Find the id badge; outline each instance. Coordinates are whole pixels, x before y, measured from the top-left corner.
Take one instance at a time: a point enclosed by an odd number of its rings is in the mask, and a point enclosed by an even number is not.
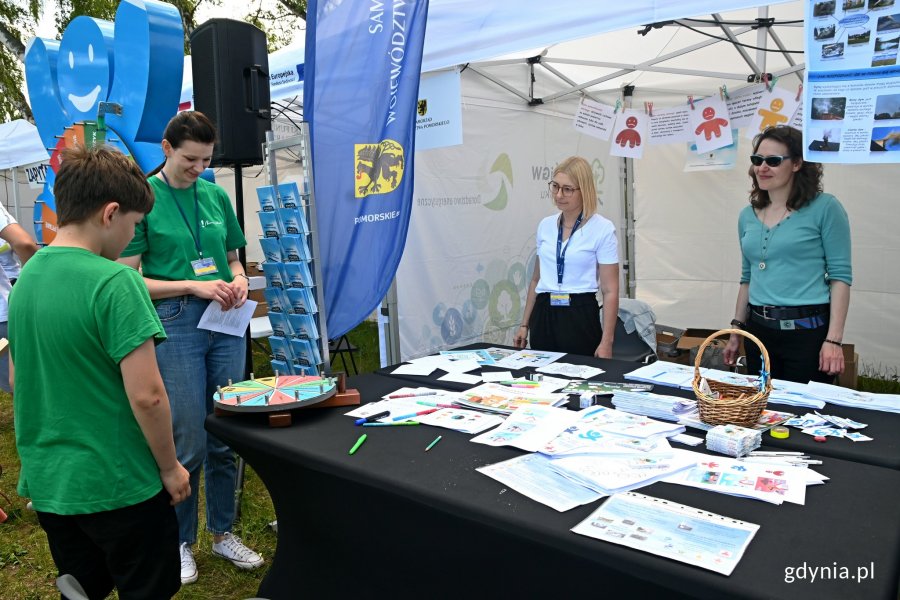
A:
[[[550,293],[550,302],[551,306],[570,306],[570,297],[568,293]]]
[[[211,256],[207,258],[201,258],[190,262],[194,272],[197,276],[216,274],[218,271],[215,261]]]

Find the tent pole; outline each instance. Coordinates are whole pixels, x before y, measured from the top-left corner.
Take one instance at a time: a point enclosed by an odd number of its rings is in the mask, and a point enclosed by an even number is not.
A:
[[[720,14],[714,12],[711,16],[720,26],[725,35],[732,44],[734,48],[741,56],[754,72],[761,73],[766,72],[763,70],[759,70],[757,66],[743,47],[740,46],[736,36],[732,30],[722,22],[723,20]],[[761,35],[765,36],[764,30]]]
[[[379,314],[380,329],[379,334],[381,351],[381,366],[398,364],[402,361],[400,349],[398,311],[397,280],[395,276],[382,302]]]
[[[18,186],[18,170],[16,166],[12,166],[12,192],[14,211],[14,215],[17,222],[21,222],[19,201]]]
[[[623,264],[623,271],[626,296],[633,299],[636,297],[636,273],[635,268],[636,262],[634,236],[635,227],[634,208],[634,159],[622,157],[623,170],[621,190],[625,239],[624,247],[625,251],[625,260]],[[625,108],[632,108],[634,86],[628,85],[623,88],[623,101]]]
[[[757,52],[757,64],[759,68],[758,73],[767,73],[767,55],[768,27],[760,27],[757,31],[757,45],[760,49]],[[761,22],[768,17],[768,7],[758,7],[758,15],[760,22]]]

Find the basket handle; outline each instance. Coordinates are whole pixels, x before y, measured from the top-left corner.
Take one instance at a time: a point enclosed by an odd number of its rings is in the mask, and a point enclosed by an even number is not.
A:
[[[770,373],[770,360],[768,352],[760,340],[752,334],[743,330],[730,328],[720,330],[709,336],[699,347],[695,361],[695,378],[699,379],[699,371],[705,349],[712,344],[715,339],[721,336],[735,334],[742,336],[754,342],[763,354],[763,364],[766,371]],[[771,381],[771,376],[768,380]]]

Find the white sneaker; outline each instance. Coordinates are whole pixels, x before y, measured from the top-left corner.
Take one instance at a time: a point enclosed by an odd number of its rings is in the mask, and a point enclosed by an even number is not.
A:
[[[213,544],[212,549],[213,554],[217,555],[231,561],[236,566],[243,569],[254,569],[259,567],[264,563],[264,559],[258,554],[244,545],[238,537],[234,536],[230,533],[225,533],[223,541]]]
[[[183,586],[197,581],[198,577],[198,572],[193,553],[190,546],[186,543],[180,543],[181,575],[181,582]]]

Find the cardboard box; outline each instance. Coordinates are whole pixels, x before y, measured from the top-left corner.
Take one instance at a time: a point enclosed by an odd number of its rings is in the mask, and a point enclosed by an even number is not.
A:
[[[838,376],[838,385],[850,389],[857,389],[858,383],[858,371],[859,355],[855,351],[855,346],[852,344],[844,344],[842,348],[844,355],[845,368],[842,374]]]

